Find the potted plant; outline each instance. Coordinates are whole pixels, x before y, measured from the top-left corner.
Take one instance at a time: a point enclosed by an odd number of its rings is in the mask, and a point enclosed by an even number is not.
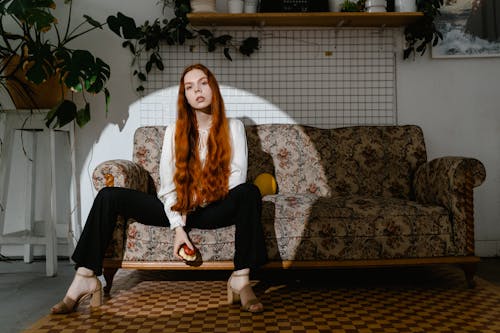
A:
[[[54,16],[55,2],[51,0],[0,0],[0,57],[2,61],[0,68],[0,83],[8,92],[11,96],[17,92],[23,94],[22,99],[32,102],[31,108],[41,108],[35,100],[36,90],[48,81],[54,81],[60,86],[56,89],[55,105],[51,106],[46,118],[46,126],[60,127],[76,119],[78,126],[84,126],[90,119],[90,105],[86,97],[88,93],[93,94],[103,93],[105,100],[105,109],[107,113],[110,95],[105,85],[110,76],[110,66],[87,50],[75,49],[68,46],[70,42],[96,29],[101,29],[105,23],[100,23],[85,14],[83,21],[74,28],[72,24],[72,0],[64,0],[67,11],[66,26],[62,30],[58,24],[58,19]],[[80,93],[79,99],[84,102],[75,102],[73,93]]]
[[[403,54],[404,59],[409,58],[411,54],[420,53],[422,56],[431,42],[434,47],[442,38],[442,34],[438,31],[434,22],[436,17],[440,15],[440,8],[443,4],[443,0],[417,0],[417,10],[424,13],[424,17],[423,18],[405,28],[404,32],[406,44]]]
[[[343,12],[360,12],[364,11],[365,6],[364,5],[365,1],[363,0],[356,0],[358,1],[350,0],[344,0],[340,7],[340,11]]]
[[[146,21],[142,25],[137,26],[134,19],[121,13],[117,13],[117,15],[108,17],[107,22],[110,29],[125,40],[122,45],[130,50],[133,56],[133,64],[136,68],[133,73],[141,82],[137,88],[139,92],[145,90],[141,83],[147,80],[147,76],[151,70],[155,67],[160,70],[164,70],[164,59],[162,59],[160,52],[162,46],[167,45],[182,45],[189,39],[199,38],[207,47],[208,52],[212,52],[221,47],[225,58],[232,61],[231,50],[235,50],[244,55],[249,56],[259,48],[259,40],[255,37],[249,37],[240,42],[234,40],[232,36],[228,34],[218,35],[207,29],[197,29],[191,26],[188,19],[187,14],[191,12],[190,0],[162,0],[164,10],[166,6],[172,6],[174,10],[174,16],[171,20],[165,19],[162,20],[158,19],[152,22]],[[147,60],[145,64],[140,62],[141,58],[145,53]]]

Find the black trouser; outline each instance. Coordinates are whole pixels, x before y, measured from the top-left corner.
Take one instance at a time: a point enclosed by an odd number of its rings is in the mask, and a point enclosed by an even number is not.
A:
[[[133,218],[143,224],[154,226],[160,226],[169,227],[169,222],[164,210],[163,203],[154,195],[130,189],[115,187],[106,187],[99,192],[94,201],[83,230],[72,257],[77,267],[84,267],[93,270],[96,275],[102,275],[102,262],[107,248],[112,237],[118,215],[124,216],[125,220]],[[236,225],[234,266],[236,270],[247,268],[255,269],[267,261],[267,255],[261,222],[261,198],[259,190],[254,184],[244,183],[230,190],[227,197],[188,214],[186,224],[186,228],[212,229],[232,225]]]

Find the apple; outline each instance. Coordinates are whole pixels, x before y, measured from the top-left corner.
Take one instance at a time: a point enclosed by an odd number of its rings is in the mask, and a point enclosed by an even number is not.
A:
[[[191,250],[186,244],[184,244],[180,247],[179,252],[179,254],[184,260],[189,261],[195,261],[197,257],[196,252],[195,250]]]
[[[190,248],[189,248],[187,244],[183,244],[182,247],[186,255],[190,256],[195,255],[195,250]]]

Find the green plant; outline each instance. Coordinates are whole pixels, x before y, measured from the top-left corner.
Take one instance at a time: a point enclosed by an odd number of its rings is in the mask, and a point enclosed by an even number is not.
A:
[[[222,48],[223,54],[228,60],[232,60],[231,54],[231,50],[235,50],[244,55],[249,56],[259,48],[259,40],[255,37],[250,37],[240,42],[235,42],[232,36],[227,34],[217,35],[214,32],[207,29],[196,29],[190,25],[187,14],[191,12],[190,0],[161,0],[164,9],[169,6],[173,6],[174,12],[174,17],[170,19],[157,19],[151,23],[147,21],[140,26],[137,26],[134,19],[119,12],[116,16],[109,16],[107,22],[110,29],[125,40],[121,46],[129,49],[133,56],[133,64],[136,68],[132,74],[139,78],[140,83],[136,90],[140,92],[144,90],[142,83],[147,80],[147,76],[155,66],[158,70],[163,70],[165,65],[160,53],[162,45],[183,45],[187,40],[199,38],[206,46],[208,51],[212,52],[219,48]],[[141,57],[145,54],[147,59],[145,64],[140,63]]]
[[[418,11],[423,12],[424,17],[412,24],[407,26],[404,31],[406,46],[403,53],[404,60],[405,59],[409,58],[411,54],[420,53],[420,56],[424,54],[430,42],[434,46],[443,38],[441,33],[437,30],[434,20],[435,22],[436,17],[440,15],[440,8],[443,4],[443,0],[417,0],[417,5]]]
[[[359,12],[364,11],[365,5],[365,0],[360,0],[356,1],[350,0],[344,0],[344,1],[341,6],[341,12]]]
[[[72,0],[64,0],[67,11],[66,27],[60,31],[57,18],[53,15],[56,4],[53,0],[0,0],[0,56],[3,60],[0,70],[2,86],[8,80],[16,80],[15,75],[18,71],[26,70],[25,75],[28,81],[37,85],[57,74],[60,82],[64,84],[71,92],[81,93],[83,100],[83,106],[78,107],[74,100],[66,99],[61,88],[61,97],[58,104],[48,112],[46,119],[46,126],[60,127],[76,119],[78,126],[84,126],[90,119],[90,105],[86,97],[86,93],[95,94],[104,93],[105,101],[105,109],[107,113],[110,96],[106,83],[110,76],[110,66],[87,50],[69,48],[68,43],[96,29],[101,29],[105,23],[100,23],[85,14],[83,21],[75,27],[72,26]],[[15,56],[21,57],[19,63],[12,73],[6,73],[6,68]],[[29,98],[31,91],[25,91]]]

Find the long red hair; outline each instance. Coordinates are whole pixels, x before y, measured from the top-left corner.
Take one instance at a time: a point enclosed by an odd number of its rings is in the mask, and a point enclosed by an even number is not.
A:
[[[228,183],[230,171],[231,146],[228,121],[225,114],[225,109],[221,93],[216,79],[209,69],[199,63],[186,68],[181,77],[177,105],[178,113],[175,134],[175,161],[176,170],[174,176],[174,182],[176,186],[177,202],[172,206],[172,210],[186,213],[205,203],[213,202],[224,198],[228,192]],[[198,148],[198,140],[199,136],[196,116],[194,111],[189,104],[185,95],[184,79],[186,74],[194,69],[199,69],[206,74],[212,93],[211,111],[212,117],[212,124],[207,142],[208,152],[203,166],[200,160]]]

